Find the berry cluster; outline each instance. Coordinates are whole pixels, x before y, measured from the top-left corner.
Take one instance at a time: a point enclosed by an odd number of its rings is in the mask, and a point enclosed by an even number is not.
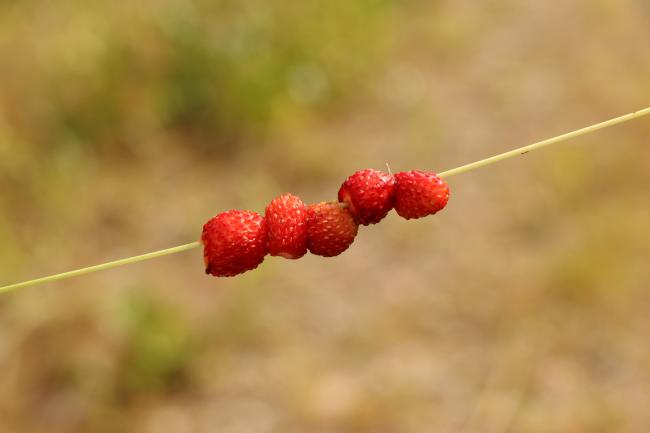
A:
[[[253,211],[233,210],[221,213],[211,219],[204,225],[201,239],[204,246],[204,259],[207,273],[216,276],[233,276],[255,268],[263,261],[266,254],[297,260],[308,252],[328,258],[338,255],[349,247],[356,236],[359,224],[366,225],[379,223],[393,207],[399,215],[407,219],[419,218],[434,214],[444,208],[449,198],[449,186],[434,173],[419,171],[400,172],[393,175],[370,169],[355,172],[342,185],[338,193],[338,202],[323,202],[306,206],[299,197],[287,193],[276,198],[266,207],[264,217]]]

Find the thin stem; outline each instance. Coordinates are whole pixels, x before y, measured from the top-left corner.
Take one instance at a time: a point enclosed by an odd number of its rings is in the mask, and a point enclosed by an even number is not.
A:
[[[58,274],[48,276],[27,281],[11,285],[0,287],[0,293],[14,290],[29,286],[65,279],[107,269],[138,262],[184,251],[196,248],[201,246],[201,242],[196,241],[191,243],[140,255],[122,259]]]
[[[500,154],[446,171],[437,174],[441,177],[448,177],[466,172],[492,164],[509,158],[525,154],[559,142],[574,138],[604,128],[628,121],[642,116],[650,114],[650,107],[615,118],[564,134]]]
[[[563,141],[593,132],[597,130],[618,124],[646,115],[650,114],[650,107],[615,118],[564,134],[516,149],[443,172],[437,174],[441,177],[448,177],[463,173],[536,150]],[[6,286],[0,288],[0,293],[7,292],[25,287],[69,278],[133,263],[180,252],[200,247],[202,243],[197,241],[191,243],[149,253],[62,273],[44,277]]]

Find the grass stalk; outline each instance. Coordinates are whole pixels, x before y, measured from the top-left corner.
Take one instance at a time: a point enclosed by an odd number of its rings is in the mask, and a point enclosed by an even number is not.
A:
[[[557,143],[571,139],[650,114],[650,107],[644,109],[563,134],[525,146],[490,157],[439,173],[439,176],[445,178],[464,173],[537,150]],[[69,278],[142,261],[177,253],[200,247],[202,243],[197,241],[191,243],[144,254],[108,262],[84,268],[34,279],[18,283],[0,287],[0,293],[12,291],[22,288]]]

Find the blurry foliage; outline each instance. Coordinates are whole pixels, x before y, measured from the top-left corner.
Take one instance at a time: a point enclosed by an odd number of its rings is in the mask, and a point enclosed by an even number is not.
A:
[[[181,390],[189,379],[190,362],[197,356],[195,340],[196,336],[176,307],[164,303],[155,297],[138,292],[131,296],[127,296],[123,303],[124,341],[123,354],[118,366],[118,376],[114,382],[124,388],[119,391],[120,397],[127,400],[141,394],[151,394]]]
[[[358,84],[375,70],[388,46],[391,2],[384,0],[305,2],[248,0],[244,1],[221,0],[214,2],[168,2],[158,5],[144,3],[64,2],[55,9],[40,2],[27,2],[14,5],[0,22],[4,28],[0,34],[19,46],[33,43],[19,39],[16,26],[29,26],[49,35],[35,46],[25,46],[18,55],[21,62],[5,64],[1,76],[11,90],[4,101],[7,107],[20,103],[21,111],[10,110],[9,117],[18,116],[14,135],[52,156],[68,145],[88,147],[94,151],[138,153],[137,148],[154,135],[164,134],[190,148],[227,155],[244,146],[260,146],[268,136],[271,118],[286,106],[297,105],[310,112],[342,106],[352,93],[362,91]],[[31,16],[28,21],[14,19],[21,16]]]

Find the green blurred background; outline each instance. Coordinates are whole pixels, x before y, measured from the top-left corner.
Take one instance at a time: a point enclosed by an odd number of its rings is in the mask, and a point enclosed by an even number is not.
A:
[[[296,262],[271,257],[257,270],[229,280],[206,277],[199,250],[0,296],[0,432],[315,432],[637,432],[650,430],[650,120],[643,119],[451,179],[452,199],[446,211],[433,218],[407,222],[392,214],[378,226],[362,228],[352,249],[333,259],[308,256]],[[309,202],[333,199],[343,178],[360,168],[422,169],[439,171],[650,105],[650,7],[647,0],[580,0],[565,2],[435,0],[216,1],[15,0],[0,3],[0,285],[197,240],[203,222],[220,211],[235,208],[261,210],[276,195],[290,190]]]

